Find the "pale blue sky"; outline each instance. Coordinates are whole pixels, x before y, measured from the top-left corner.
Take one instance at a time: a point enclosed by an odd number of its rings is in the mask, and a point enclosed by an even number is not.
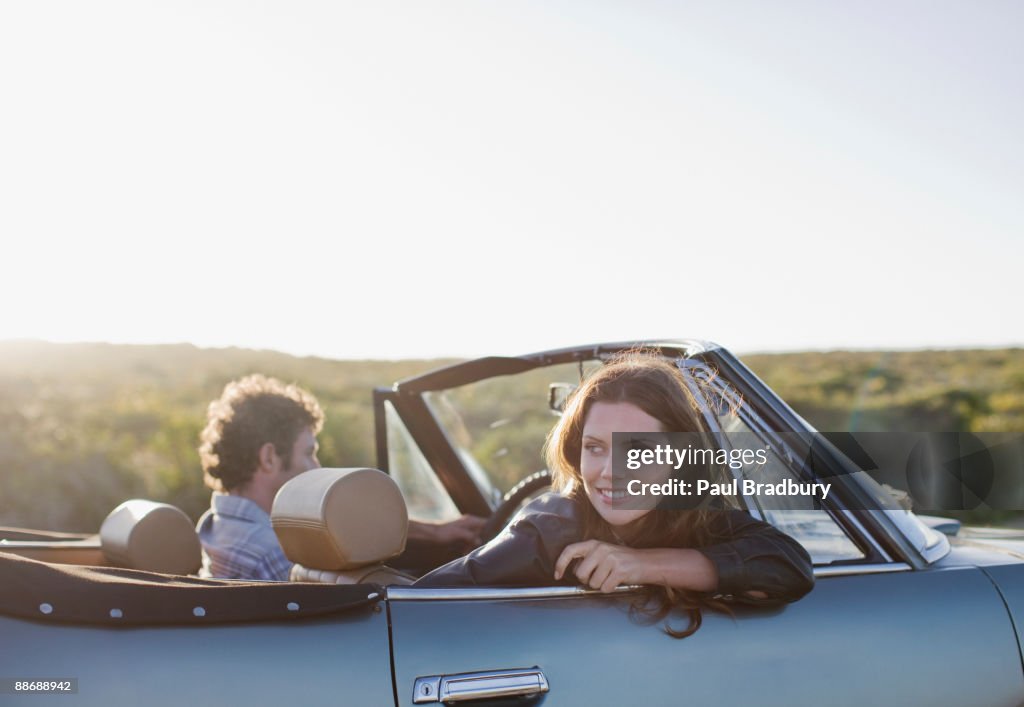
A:
[[[808,348],[966,346],[1024,343],[1020,270],[1024,264],[1024,42],[1024,5],[1014,2],[216,2],[97,2],[8,2],[0,5],[0,239],[0,337],[235,345],[341,357],[405,357],[510,353],[591,341],[674,336],[709,338],[740,351]]]

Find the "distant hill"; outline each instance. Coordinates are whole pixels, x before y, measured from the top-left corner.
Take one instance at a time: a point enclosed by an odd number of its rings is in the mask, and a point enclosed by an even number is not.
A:
[[[0,342],[0,524],[75,531],[93,531],[116,504],[129,497],[145,497],[174,503],[196,518],[208,504],[208,492],[202,485],[196,446],[208,401],[218,396],[227,381],[257,371],[308,387],[321,400],[328,420],[320,440],[324,465],[374,465],[371,389],[443,365],[450,360],[343,361],[242,349],[202,349],[189,345],[136,346],[103,344],[55,344],[35,342]],[[747,356],[742,359],[792,406],[820,430],[940,429],[1024,431],[1024,349],[958,351],[795,353]],[[537,401],[509,399],[511,405],[532,405]]]
[[[1005,349],[798,353],[747,356],[742,359],[770,386],[820,430],[890,430],[1024,431],[1024,348]]]

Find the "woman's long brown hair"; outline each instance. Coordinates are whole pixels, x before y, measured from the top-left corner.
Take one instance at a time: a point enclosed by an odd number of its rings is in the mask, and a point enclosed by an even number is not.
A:
[[[706,448],[717,449],[703,416],[708,403],[704,396],[709,383],[693,379],[693,387],[702,398],[697,398],[676,366],[650,351],[630,351],[617,357],[590,376],[572,395],[561,419],[548,436],[545,451],[555,490],[579,501],[583,516],[583,538],[622,544],[611,525],[601,517],[586,496],[580,469],[583,429],[593,403],[631,403],[661,423],[666,431],[700,434]],[[691,548],[709,545],[718,540],[709,531],[709,516],[717,511],[700,508],[691,510],[653,510],[630,524],[629,546],[640,548],[671,547]],[[661,585],[648,586],[633,609],[653,622],[665,619],[673,608],[684,612],[690,617],[686,629],[676,630],[666,621],[663,631],[676,638],[684,638],[698,630],[702,622],[701,607],[729,611],[725,604],[700,594]],[[708,478],[719,475],[715,469],[703,469]]]

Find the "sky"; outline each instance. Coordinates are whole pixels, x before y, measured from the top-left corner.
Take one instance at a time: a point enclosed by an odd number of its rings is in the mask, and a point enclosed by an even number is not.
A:
[[[1024,345],[1020,267],[1024,264],[1024,79],[1024,3],[991,1],[569,2],[145,1],[42,2],[13,0],[0,4],[0,338],[244,346],[341,358],[398,358],[510,354],[590,342],[675,337],[709,338],[737,351]]]

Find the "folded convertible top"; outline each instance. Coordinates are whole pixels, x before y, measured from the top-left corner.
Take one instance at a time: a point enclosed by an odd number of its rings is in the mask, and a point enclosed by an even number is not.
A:
[[[176,575],[167,575],[135,570],[45,563],[6,553],[0,553],[0,614],[48,622],[118,626],[163,625],[206,625],[236,622],[279,621],[335,614],[373,605],[382,599],[384,592],[380,586],[369,584],[351,585],[251,582],[203,579]]]

